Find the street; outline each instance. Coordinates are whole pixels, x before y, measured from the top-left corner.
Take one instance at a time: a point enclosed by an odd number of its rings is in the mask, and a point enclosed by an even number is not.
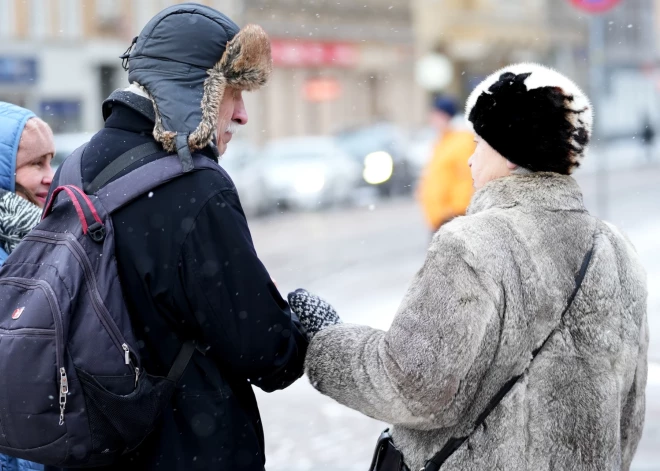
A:
[[[285,214],[250,223],[257,251],[283,294],[301,286],[320,295],[333,304],[345,322],[368,324],[375,327],[387,329],[414,273],[421,267],[430,238],[417,207],[411,199],[376,203],[362,208],[341,209],[322,213]],[[344,407],[317,393],[304,377],[287,390],[270,394],[257,391],[266,437],[267,471],[365,471],[368,467],[375,442],[385,425]],[[602,187],[593,171],[578,172],[576,176],[584,191],[586,205],[594,214],[602,216],[600,210],[606,210],[605,218],[619,226],[630,236],[648,272],[649,298],[648,318],[650,330],[649,367],[645,432],[632,467],[635,471],[660,470],[660,387],[660,293],[656,288],[660,282],[660,164],[619,170],[608,175],[607,187]],[[607,207],[598,201],[597,194],[607,194]]]

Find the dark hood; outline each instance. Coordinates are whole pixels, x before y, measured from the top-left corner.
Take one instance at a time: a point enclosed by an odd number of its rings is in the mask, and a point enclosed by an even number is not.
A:
[[[204,148],[211,142],[216,128],[218,108],[227,85],[245,90],[254,90],[264,85],[268,79],[272,68],[269,38],[260,26],[248,25],[241,29],[225,15],[207,6],[191,3],[183,3],[166,8],[150,20],[137,38],[131,52],[125,56],[128,60],[129,82],[139,84],[153,101],[155,113],[154,137],[166,150],[180,154]]]

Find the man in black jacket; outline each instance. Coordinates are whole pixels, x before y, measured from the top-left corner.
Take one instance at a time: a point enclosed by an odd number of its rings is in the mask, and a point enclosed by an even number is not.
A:
[[[205,355],[196,354],[183,375],[170,407],[165,410],[156,430],[136,449],[107,470],[228,470],[263,471],[265,462],[263,432],[252,384],[268,391],[285,388],[301,376],[307,343],[302,326],[280,295],[256,253],[236,189],[230,179],[215,171],[192,171],[135,200],[112,216],[119,274],[146,371],[165,377],[185,339],[195,339],[209,348]],[[256,89],[267,81],[271,66],[269,40],[261,28],[250,25],[240,30],[229,18],[210,8],[193,3],[168,7],[148,23],[127,54],[130,88],[114,92],[103,104],[105,126],[89,143],[81,159],[85,189],[115,159],[129,150],[156,139],[164,150],[134,162],[124,173],[176,151],[185,166],[192,152],[217,160],[231,138],[233,128],[248,122],[241,91]]]

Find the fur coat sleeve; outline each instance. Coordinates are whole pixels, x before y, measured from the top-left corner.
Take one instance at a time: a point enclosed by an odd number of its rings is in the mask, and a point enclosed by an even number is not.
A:
[[[311,382],[316,389],[341,403],[376,419],[397,425],[424,430],[450,426],[456,423],[472,401],[481,376],[487,370],[489,353],[497,343],[500,335],[501,290],[486,270],[482,269],[468,246],[449,231],[439,231],[423,266],[414,279],[388,332],[364,326],[342,324],[325,329],[314,337],[309,348],[306,370]],[[465,381],[469,372],[471,381]]]

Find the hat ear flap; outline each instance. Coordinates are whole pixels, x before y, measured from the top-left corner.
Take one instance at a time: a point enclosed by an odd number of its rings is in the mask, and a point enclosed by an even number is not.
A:
[[[196,129],[189,135],[188,139],[189,149],[194,150],[201,149],[209,145],[213,137],[217,124],[219,108],[225,92],[226,86],[226,80],[221,71],[220,64],[216,64],[213,68],[208,70],[209,77],[204,81],[204,90],[201,104],[202,116],[202,120]]]
[[[144,94],[152,103],[154,108],[155,120],[153,134],[154,139],[162,145],[165,150],[171,153],[176,152],[176,146],[175,142],[177,133],[173,131],[166,131],[163,125],[160,111],[157,103],[153,96],[146,87],[135,81],[131,85],[141,90]]]

